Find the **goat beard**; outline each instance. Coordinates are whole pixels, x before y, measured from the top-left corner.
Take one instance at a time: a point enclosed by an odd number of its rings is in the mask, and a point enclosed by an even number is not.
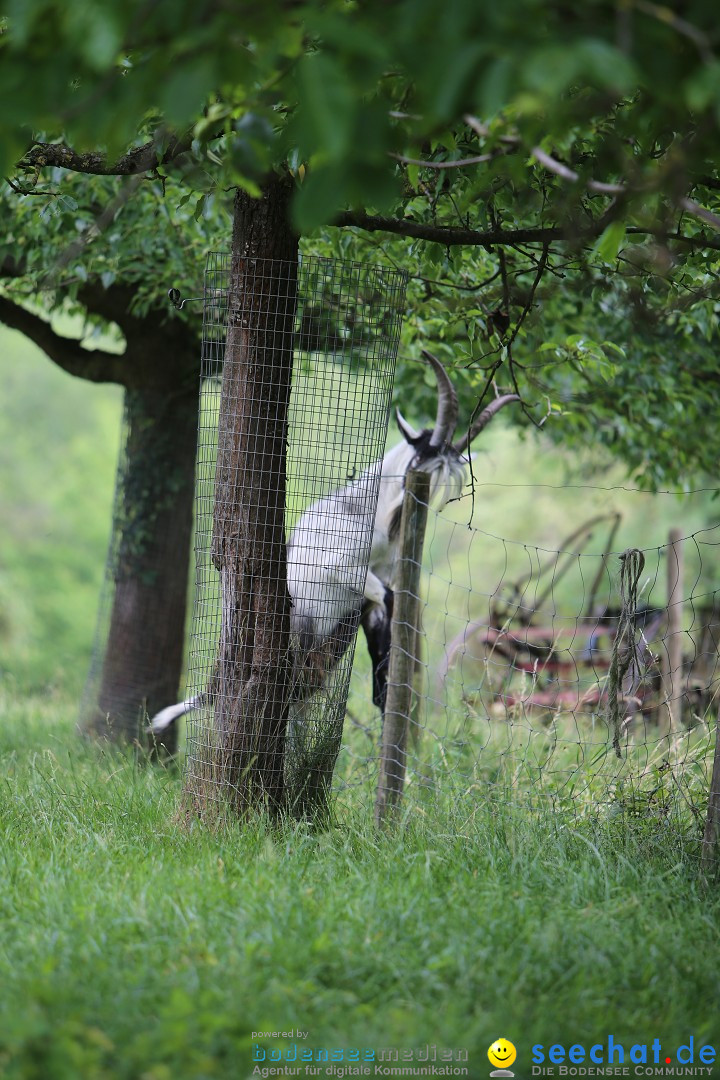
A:
[[[439,512],[451,501],[461,496],[466,477],[466,462],[455,455],[455,451],[450,451],[442,456],[440,466],[436,465],[435,470],[431,472],[430,487],[430,502]]]

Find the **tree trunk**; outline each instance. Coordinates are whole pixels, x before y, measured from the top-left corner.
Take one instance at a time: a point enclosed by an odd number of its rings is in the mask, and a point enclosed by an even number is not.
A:
[[[185,380],[181,391],[175,385],[129,388],[126,393],[127,442],[116,502],[110,565],[112,604],[99,689],[83,720],[84,731],[118,741],[139,740],[147,717],[177,698],[183,668],[188,576],[191,549],[198,412],[199,378]],[[159,747],[173,754],[177,747],[177,725],[173,725],[158,742]]]
[[[287,586],[285,532],[286,453],[297,287],[298,242],[287,221],[291,186],[288,178],[273,176],[258,201],[238,190],[235,201],[227,342],[221,391],[212,547],[213,562],[220,575],[222,610],[220,640],[211,690],[214,701],[214,767],[210,774],[190,781],[196,807],[216,801],[221,792],[238,815],[265,806],[272,814],[282,809],[284,797],[284,748],[291,670],[290,643],[290,599]]]

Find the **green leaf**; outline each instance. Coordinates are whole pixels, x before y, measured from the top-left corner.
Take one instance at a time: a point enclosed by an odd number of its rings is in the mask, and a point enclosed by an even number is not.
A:
[[[685,94],[688,105],[693,111],[701,111],[713,104],[720,105],[720,63],[716,60],[710,63],[699,67],[697,73],[688,80],[685,90]]]
[[[346,181],[342,167],[329,167],[313,169],[308,172],[301,187],[297,190],[293,203],[293,216],[295,225],[301,232],[309,231],[329,221],[336,208],[337,191],[343,187]]]
[[[355,110],[355,103],[345,73],[334,58],[317,53],[305,56],[300,66],[300,108],[297,122],[309,157],[321,148],[329,159],[337,160],[342,158],[350,146],[352,123]]]
[[[620,249],[626,237],[626,227],[624,222],[619,221],[615,221],[608,225],[596,242],[593,248],[593,252],[603,261],[607,263],[615,263]]]
[[[508,58],[504,57],[493,61],[483,74],[480,86],[480,98],[484,114],[492,115],[500,111],[503,105],[507,100],[512,69]]]
[[[211,58],[206,58],[193,63],[181,65],[176,72],[171,68],[162,88],[161,101],[164,113],[173,124],[184,124],[199,113],[215,82],[215,73]]]

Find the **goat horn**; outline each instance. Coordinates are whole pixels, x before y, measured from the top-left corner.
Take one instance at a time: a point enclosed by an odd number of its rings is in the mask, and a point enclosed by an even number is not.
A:
[[[456,428],[458,416],[458,401],[456,392],[446,371],[438,359],[428,351],[423,348],[422,355],[434,369],[438,388],[438,405],[435,426],[430,439],[430,446],[437,448],[450,441]]]
[[[398,427],[405,440],[411,445],[419,438],[421,433],[412,427],[404,417],[398,408],[396,408],[396,418]]]
[[[475,419],[466,435],[453,444],[456,451],[461,454],[465,452],[477,436],[503,407],[513,402],[522,400],[517,394],[507,394],[497,398],[485,407]]]

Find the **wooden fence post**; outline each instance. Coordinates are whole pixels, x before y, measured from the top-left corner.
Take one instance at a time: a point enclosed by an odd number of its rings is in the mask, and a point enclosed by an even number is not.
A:
[[[683,585],[683,547],[681,529],[671,529],[667,551],[667,641],[662,660],[662,681],[664,704],[662,708],[661,734],[669,736],[681,728],[682,718],[683,676],[683,646],[682,621],[683,607],[682,603]]]
[[[406,763],[406,750],[412,705],[420,609],[419,590],[430,487],[429,476],[426,472],[411,470],[405,476],[405,492],[401,515],[398,568],[396,577],[387,691],[375,816],[376,824],[382,826],[400,802],[403,793]]]
[[[711,870],[717,861],[718,845],[720,838],[720,717],[716,724],[716,737],[714,757],[708,800],[708,805],[702,845],[701,864],[705,871]]]

